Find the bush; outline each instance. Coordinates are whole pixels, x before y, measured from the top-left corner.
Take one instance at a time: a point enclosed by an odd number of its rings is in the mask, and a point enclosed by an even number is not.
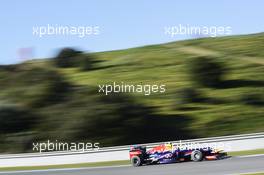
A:
[[[75,62],[76,57],[81,56],[79,55],[83,52],[70,48],[64,48],[64,50],[63,48],[55,58],[55,64],[59,67],[72,67],[76,66],[76,60]]]
[[[246,95],[241,98],[241,100],[242,102],[247,105],[262,106],[264,105],[264,100],[260,94],[248,94]]]
[[[29,111],[19,107],[10,105],[8,106],[1,106],[0,109],[0,133],[3,134],[13,133],[27,131],[25,130],[30,130],[32,127],[36,122],[36,117]]]
[[[193,88],[186,88],[179,90],[176,94],[176,98],[177,98],[176,100],[178,105],[192,103],[198,102],[202,102],[204,99],[201,94],[200,92]]]
[[[47,81],[43,84],[43,88],[41,94],[36,95],[31,105],[34,107],[41,107],[55,104],[60,102],[68,96],[70,91],[72,87],[72,85],[64,79],[64,77],[55,72],[54,72],[52,77],[47,77],[49,78],[43,81]]]
[[[80,66],[81,70],[85,71],[92,70],[94,67],[94,62],[95,62],[93,58],[89,55],[83,55],[81,59]]]
[[[225,70],[222,64],[214,60],[214,58],[204,57],[198,57],[193,59],[192,59],[188,65],[189,65],[190,73],[193,81],[200,85],[207,87],[217,87],[221,86],[223,76],[225,72]]]

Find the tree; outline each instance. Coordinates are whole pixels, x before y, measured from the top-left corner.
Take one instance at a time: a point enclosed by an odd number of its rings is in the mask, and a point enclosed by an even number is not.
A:
[[[63,48],[55,58],[55,64],[59,67],[72,67],[76,66],[76,60],[75,62],[76,57],[81,56],[79,55],[83,52],[74,49],[72,48],[64,48],[64,50]]]
[[[18,107],[14,105],[10,105],[8,106],[1,106],[0,109],[0,133],[3,134],[11,133],[22,132],[28,130],[30,130],[36,122],[36,117],[29,111],[20,107]]]
[[[192,59],[189,64],[188,64],[191,76],[193,81],[197,82],[197,84],[207,87],[219,87],[223,81],[222,79],[225,72],[225,70],[223,66],[220,62],[215,61],[215,59],[214,58],[204,57],[197,57],[193,59]]]
[[[93,69],[94,68],[94,64],[95,62],[92,56],[88,55],[83,55],[81,59],[80,65],[80,69],[84,71],[88,71]]]
[[[188,88],[184,88],[178,91],[177,90],[176,97],[177,105],[182,105],[190,103],[201,102],[205,99],[203,98],[201,93],[197,90],[195,88],[191,88],[187,87]]]

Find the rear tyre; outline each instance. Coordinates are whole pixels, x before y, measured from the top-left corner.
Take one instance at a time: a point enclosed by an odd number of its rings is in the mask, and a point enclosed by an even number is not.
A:
[[[203,155],[201,151],[198,150],[194,150],[191,155],[191,160],[197,162],[202,160],[203,159]]]
[[[131,164],[135,167],[141,166],[142,165],[142,161],[141,161],[140,157],[137,156],[133,156],[131,159]]]

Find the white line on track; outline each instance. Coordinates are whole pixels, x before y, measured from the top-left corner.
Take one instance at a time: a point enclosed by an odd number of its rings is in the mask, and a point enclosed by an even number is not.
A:
[[[30,173],[45,172],[49,172],[64,171],[68,171],[83,170],[100,169],[113,168],[128,167],[132,165],[119,165],[117,166],[106,166],[90,167],[74,168],[68,168],[52,169],[35,170],[29,170],[13,171],[0,171],[0,174],[11,174],[26,173]],[[253,155],[238,156],[234,156],[234,158],[240,158],[255,157],[264,156],[264,154],[257,154]],[[236,175],[234,174],[229,174],[232,175]],[[245,174],[247,174],[246,172]]]
[[[234,156],[240,158],[254,157],[264,156],[264,154],[253,154],[255,155],[250,155],[238,156]]]
[[[255,172],[247,172],[243,173],[231,174],[227,174],[230,175],[245,175],[256,174],[263,173],[263,171],[259,171]]]

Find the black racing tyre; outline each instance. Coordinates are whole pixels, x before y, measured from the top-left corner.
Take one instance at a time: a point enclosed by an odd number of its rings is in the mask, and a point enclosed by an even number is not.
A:
[[[197,162],[202,160],[203,159],[203,155],[201,151],[198,150],[194,150],[191,155],[191,160]]]
[[[142,161],[141,161],[140,157],[137,156],[133,156],[131,159],[131,164],[135,167],[141,166],[142,165]]]

